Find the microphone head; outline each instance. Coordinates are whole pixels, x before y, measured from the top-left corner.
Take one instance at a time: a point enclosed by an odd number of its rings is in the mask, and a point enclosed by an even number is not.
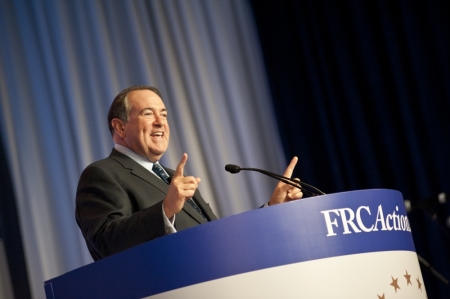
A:
[[[240,172],[241,168],[239,166],[231,164],[228,164],[225,166],[225,170],[229,172],[235,174],[233,173],[237,173]]]

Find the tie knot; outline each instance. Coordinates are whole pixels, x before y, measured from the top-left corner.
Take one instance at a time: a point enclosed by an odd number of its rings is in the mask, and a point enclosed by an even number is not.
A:
[[[158,162],[155,162],[153,165],[152,169],[156,175],[160,177],[162,180],[168,184],[169,184],[168,178],[170,177],[168,175]]]

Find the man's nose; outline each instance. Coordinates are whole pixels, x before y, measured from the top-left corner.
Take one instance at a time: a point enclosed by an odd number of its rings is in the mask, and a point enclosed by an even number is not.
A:
[[[154,123],[158,124],[162,124],[161,125],[165,123],[166,119],[165,121],[164,117],[158,114],[155,114]]]

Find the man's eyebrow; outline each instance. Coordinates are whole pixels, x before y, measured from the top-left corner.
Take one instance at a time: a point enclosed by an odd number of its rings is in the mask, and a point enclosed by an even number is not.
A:
[[[142,113],[146,111],[147,110],[149,110],[154,111],[156,108],[151,107],[147,107],[142,109],[138,112],[141,113]],[[161,109],[161,112],[167,112],[167,110],[168,109],[165,108]]]

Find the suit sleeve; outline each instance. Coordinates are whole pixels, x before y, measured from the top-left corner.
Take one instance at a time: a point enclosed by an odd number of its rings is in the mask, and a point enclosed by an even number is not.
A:
[[[122,177],[106,169],[90,165],[81,175],[76,194],[76,219],[84,237],[92,257],[96,260],[119,252],[145,242],[165,235],[165,229],[162,211],[162,197],[151,200],[153,204],[143,209],[139,207],[141,197],[150,196],[148,190],[140,190],[136,187],[132,188],[125,187]]]

